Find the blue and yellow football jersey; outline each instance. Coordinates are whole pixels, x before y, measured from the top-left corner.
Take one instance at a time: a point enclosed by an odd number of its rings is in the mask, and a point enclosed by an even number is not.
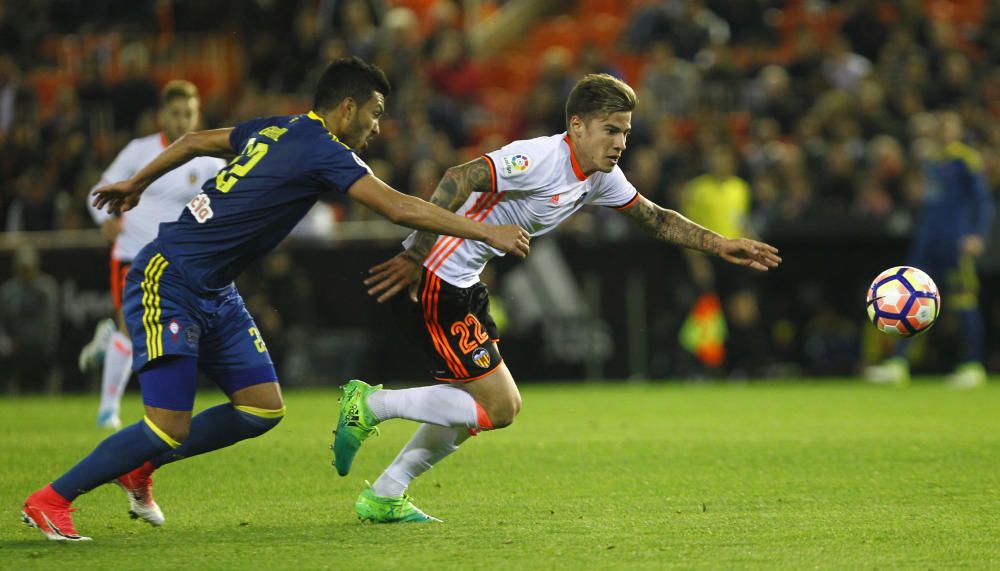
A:
[[[937,160],[928,162],[924,167],[925,190],[923,216],[917,230],[917,242],[924,248],[945,250],[957,257],[961,239],[967,235],[986,236],[993,218],[993,204],[983,170],[981,158],[975,150],[961,143],[956,142],[948,145],[944,155]]]
[[[150,247],[160,252],[178,270],[193,289],[205,292],[216,292],[228,286],[249,264],[265,255],[283,240],[316,202],[321,193],[330,190],[345,192],[359,179],[372,172],[352,150],[329,133],[320,117],[313,112],[305,114],[254,119],[236,126],[230,136],[231,146],[241,153],[203,185],[201,193],[190,202],[177,221],[161,224],[158,235]]]

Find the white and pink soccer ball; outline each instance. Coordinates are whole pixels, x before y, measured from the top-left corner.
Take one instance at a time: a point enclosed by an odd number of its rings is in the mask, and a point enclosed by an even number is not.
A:
[[[940,295],[937,287],[931,278],[924,272],[916,268],[907,266],[898,266],[886,270],[879,274],[872,283],[867,294],[867,310],[869,319],[882,332],[895,337],[912,337],[923,333],[933,325],[940,313]]]

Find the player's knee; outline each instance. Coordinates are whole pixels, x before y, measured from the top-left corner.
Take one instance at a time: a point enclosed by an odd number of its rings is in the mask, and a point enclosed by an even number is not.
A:
[[[172,447],[176,447],[185,441],[189,435],[190,426],[190,422],[178,421],[173,421],[160,419],[156,422],[151,422],[147,416],[147,423],[153,430],[157,436]]]
[[[246,437],[254,437],[262,435],[277,426],[283,418],[286,412],[286,407],[282,404],[279,408],[271,409],[254,407],[245,405],[234,405],[235,410],[239,413],[244,425],[244,433]]]
[[[278,382],[264,379],[275,379],[276,377],[272,366],[268,365],[256,368],[256,377],[261,381],[235,390],[227,390],[230,394],[230,400],[235,405],[249,407],[255,409],[274,411],[281,409],[285,406]]]
[[[513,423],[521,408],[521,399],[519,394],[513,396],[509,399],[504,400],[503,402],[494,404],[489,413],[493,429],[499,429],[507,427]]]
[[[168,434],[178,443],[182,443],[188,438],[189,434],[189,426],[188,428],[176,430]]]
[[[173,422],[167,423],[166,427],[163,431],[178,443],[183,443],[188,438],[190,430],[190,419],[184,419]]]

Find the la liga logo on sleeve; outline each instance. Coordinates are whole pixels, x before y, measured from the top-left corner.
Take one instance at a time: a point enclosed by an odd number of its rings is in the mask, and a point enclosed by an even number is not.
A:
[[[502,157],[502,165],[503,175],[507,178],[518,176],[526,172],[531,164],[531,161],[527,155],[521,154],[515,154]]]

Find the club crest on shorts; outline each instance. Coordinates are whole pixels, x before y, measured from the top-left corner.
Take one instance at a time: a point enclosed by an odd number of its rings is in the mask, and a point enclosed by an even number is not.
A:
[[[168,329],[172,336],[174,342],[176,343],[178,339],[178,335],[180,331],[180,326],[176,320],[171,320],[168,326]]]
[[[473,353],[472,358],[474,363],[481,368],[485,369],[490,365],[491,359],[488,350],[481,347],[476,349]]]

